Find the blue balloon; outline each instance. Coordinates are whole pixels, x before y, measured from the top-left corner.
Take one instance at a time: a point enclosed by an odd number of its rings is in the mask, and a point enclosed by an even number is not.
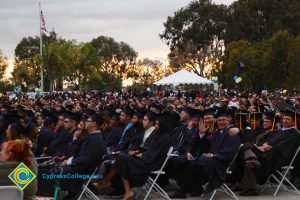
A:
[[[239,77],[235,75],[233,79],[236,81],[238,78]]]

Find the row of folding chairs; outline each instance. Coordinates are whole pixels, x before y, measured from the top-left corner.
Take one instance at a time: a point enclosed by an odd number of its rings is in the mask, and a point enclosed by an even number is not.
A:
[[[273,195],[276,196],[280,188],[282,188],[287,191],[292,191],[287,187],[291,187],[296,193],[300,195],[299,190],[291,183],[287,177],[288,173],[293,169],[293,164],[300,152],[300,146],[295,153],[289,165],[281,167],[281,169],[276,171],[276,173],[272,174],[267,180],[266,184],[263,186],[262,193],[266,187],[272,183],[270,181],[272,177],[276,181],[277,185],[276,184],[276,189]],[[157,179],[158,181],[159,176],[165,174],[164,169],[167,162],[172,156],[173,147],[170,147],[165,160],[162,165],[160,169],[151,173],[155,177],[149,177],[147,181],[144,186],[146,190],[146,194],[144,200],[148,198],[151,192],[155,193],[164,199],[170,200],[170,198],[166,191],[157,184]],[[223,192],[233,199],[238,200],[238,198],[234,192],[227,186],[224,181],[220,188],[213,190],[212,195],[211,193],[210,200],[212,200],[215,196],[218,191]],[[85,195],[90,199],[95,200],[100,200],[87,186],[91,183],[93,175],[84,185],[83,189],[78,199],[79,200]],[[233,173],[231,169],[234,163],[238,153],[237,153],[228,167],[225,174],[229,175]],[[100,166],[94,170],[93,176],[99,173]]]

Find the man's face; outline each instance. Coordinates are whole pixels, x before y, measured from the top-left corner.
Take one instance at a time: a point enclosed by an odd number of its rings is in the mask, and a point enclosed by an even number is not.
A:
[[[38,116],[36,122],[37,120],[37,124],[38,126],[42,126],[43,124],[43,118],[40,116]]]
[[[91,118],[88,118],[85,122],[85,130],[89,132],[91,131],[89,130],[91,130],[96,126],[96,122]]]
[[[143,127],[144,129],[148,129],[149,127],[153,126],[153,124],[148,118],[148,116],[144,116],[143,121],[142,120]]]
[[[131,120],[132,123],[136,124],[140,122],[140,120],[137,116],[133,116],[133,118]]]
[[[220,130],[224,130],[225,128],[229,126],[230,122],[230,118],[228,117],[218,117],[217,122],[218,120],[218,126]]]
[[[180,116],[180,120],[181,122],[185,122],[189,120],[190,119],[190,115],[186,112],[185,111],[181,111]]]
[[[282,124],[284,128],[289,128],[294,126],[295,124],[293,118],[290,116],[286,116],[284,115],[282,119]]]
[[[125,123],[128,122],[129,118],[130,117],[123,112],[122,113],[121,111],[120,118],[121,123]]]
[[[70,130],[74,128],[76,126],[74,121],[68,118],[67,117],[64,121],[64,127],[66,130]]]

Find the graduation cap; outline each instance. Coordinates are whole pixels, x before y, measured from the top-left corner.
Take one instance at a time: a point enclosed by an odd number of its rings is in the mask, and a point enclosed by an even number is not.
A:
[[[289,108],[291,107],[285,109],[287,110],[283,112],[283,116],[288,116],[290,117],[294,120],[295,126],[296,129],[298,126],[297,121],[298,123],[298,118],[300,114],[299,113],[296,109],[295,107]]]
[[[42,113],[42,116],[45,120],[45,118],[49,118],[52,119],[52,120],[55,124],[58,120],[58,116],[57,113],[50,110],[51,111],[44,109],[43,108],[41,115]]]
[[[216,112],[216,108],[208,108],[206,109],[205,109],[203,114],[204,116],[208,115],[212,115],[215,116]]]
[[[104,119],[101,115],[97,114],[95,114],[89,117],[94,121],[95,121],[98,126],[102,125],[104,123]]]
[[[143,113],[136,111],[135,111],[133,116],[135,116],[139,119],[142,119],[144,115]]]
[[[70,112],[66,112],[65,114],[65,118],[68,119],[74,120],[75,122],[79,123],[81,118],[81,116],[79,114]]]
[[[195,109],[195,110],[192,117],[198,119],[198,120],[203,117],[203,115],[204,113],[199,110]]]
[[[120,121],[120,115],[116,113],[112,115],[111,119],[115,119],[116,121]]]
[[[32,118],[34,118],[35,114],[34,114],[33,110],[29,109],[21,109],[17,112],[21,115],[24,114],[29,117]]]
[[[265,119],[272,121],[272,127],[271,131],[273,131],[275,127],[275,123],[279,121],[279,118],[277,117],[275,112],[266,112],[262,114],[265,116]]]
[[[155,113],[150,111],[146,113],[145,116],[147,116],[150,121],[155,121],[155,119],[159,116]]]
[[[239,129],[242,130],[243,128],[243,126],[242,126],[245,122],[246,124],[246,121],[250,119],[250,113],[245,110],[238,110],[240,111],[236,111],[235,114],[235,119],[238,120],[239,124]]]
[[[131,117],[132,118],[134,114],[134,110],[133,110],[130,108],[126,108],[121,112],[124,112],[126,115]]]
[[[219,109],[219,110],[216,114],[216,116],[217,118],[222,117],[227,117],[227,118],[231,117],[231,115],[230,111],[224,108],[223,108]]]
[[[154,103],[150,105],[149,108],[153,108],[159,110],[159,112],[161,112],[163,108],[164,107],[160,104],[158,103]]]
[[[195,112],[196,114],[197,110],[189,107],[183,107],[182,111],[183,111],[187,113],[191,116],[193,116]]]
[[[84,110],[82,114],[83,116],[83,118],[87,119],[89,117],[97,113],[93,110],[91,109],[89,109],[88,108]]]

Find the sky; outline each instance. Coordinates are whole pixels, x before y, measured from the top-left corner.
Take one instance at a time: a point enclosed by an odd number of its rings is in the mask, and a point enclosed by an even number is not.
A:
[[[174,12],[178,10],[182,7],[187,6],[191,0],[41,0],[42,8],[46,23],[46,28],[50,30],[54,29],[57,34],[67,39],[75,39],[79,42],[87,42],[101,35],[112,37],[118,42],[122,41],[127,43],[139,53],[139,57],[147,57],[151,59],[157,57],[166,58],[169,50],[166,44],[159,38],[159,34],[164,30],[163,24],[166,20],[168,16],[173,16]],[[39,19],[38,0],[0,0],[0,48],[4,56],[13,59],[15,46],[20,42],[23,37],[39,35]],[[229,5],[234,0],[212,0],[217,4],[224,4]]]

